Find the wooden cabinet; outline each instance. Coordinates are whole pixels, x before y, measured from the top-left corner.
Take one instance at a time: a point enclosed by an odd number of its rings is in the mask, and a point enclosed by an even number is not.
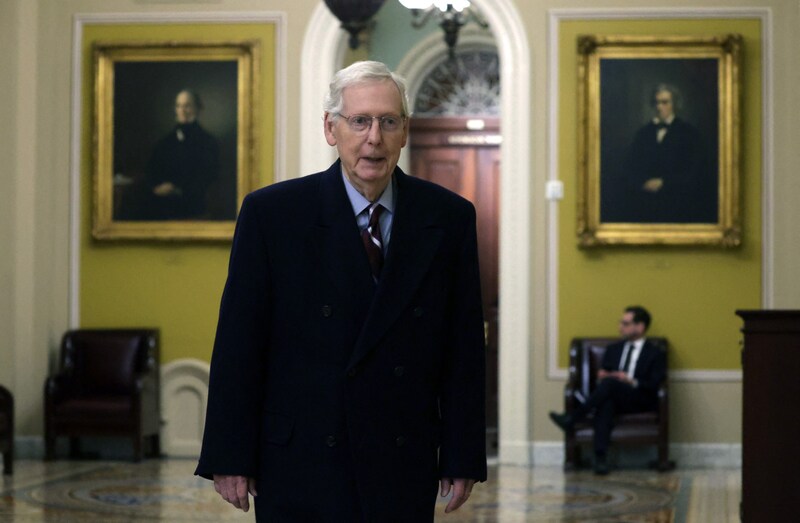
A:
[[[742,494],[741,514],[743,522],[750,523],[796,521],[800,507],[800,311],[776,310],[741,310],[736,313],[745,321],[742,330],[744,335],[742,356],[743,374]]]

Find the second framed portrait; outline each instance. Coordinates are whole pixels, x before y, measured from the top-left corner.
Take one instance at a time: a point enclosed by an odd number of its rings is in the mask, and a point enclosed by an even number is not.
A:
[[[94,48],[95,84],[94,149],[94,211],[92,232],[96,239],[214,240],[231,238],[239,205],[244,195],[254,188],[256,147],[254,132],[257,109],[258,43],[246,41],[213,43],[169,42],[97,43]]]
[[[739,202],[739,66],[741,39],[738,35],[700,37],[583,36],[578,41],[579,128],[578,219],[578,243],[584,247],[613,244],[697,244],[735,246],[741,242]]]

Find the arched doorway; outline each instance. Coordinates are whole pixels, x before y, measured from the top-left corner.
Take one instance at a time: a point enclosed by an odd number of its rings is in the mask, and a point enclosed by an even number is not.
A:
[[[494,457],[498,451],[498,409],[499,255],[500,125],[499,104],[500,98],[499,59],[493,45],[483,42],[465,42],[459,46],[452,60],[445,51],[432,60],[411,91],[413,112],[410,124],[409,154],[410,158],[409,174],[439,184],[471,201],[476,209],[479,256],[487,354],[486,399],[487,452]]]
[[[533,308],[531,233],[531,211],[533,200],[531,189],[531,118],[530,51],[520,15],[512,0],[471,0],[492,29],[500,61],[500,80],[503,86],[500,111],[504,116],[501,137],[500,156],[503,170],[500,185],[500,235],[499,284],[501,325],[499,335],[501,351],[499,362],[500,387],[499,392],[499,459],[501,463],[530,464],[532,455],[531,362],[533,339],[531,315]],[[301,133],[300,142],[301,170],[295,177],[328,167],[335,154],[327,145],[320,129],[320,105],[329,80],[341,64],[346,36],[324,4],[320,4],[314,12],[306,30],[301,59]]]

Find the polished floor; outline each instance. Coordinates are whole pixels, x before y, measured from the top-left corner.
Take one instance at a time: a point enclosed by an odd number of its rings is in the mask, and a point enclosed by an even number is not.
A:
[[[445,499],[438,503],[436,521],[444,523],[485,522],[678,522],[737,522],[741,487],[739,469],[681,470],[664,474],[641,470],[615,470],[607,477],[598,477],[589,472],[565,473],[558,467],[490,466],[490,480],[475,487],[470,502],[452,515],[444,515]],[[236,511],[218,498],[209,482],[193,477],[193,460],[148,460],[140,464],[100,461],[59,461],[51,463],[29,460],[16,461],[14,476],[3,476],[0,486],[0,522],[121,523],[162,521],[171,523],[194,522],[253,521],[253,516]]]

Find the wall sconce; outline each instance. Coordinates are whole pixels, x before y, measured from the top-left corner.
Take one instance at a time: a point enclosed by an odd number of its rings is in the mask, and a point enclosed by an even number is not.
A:
[[[380,8],[385,0],[325,0],[325,4],[341,23],[341,27],[347,31],[350,35],[348,42],[351,49],[357,49],[359,45],[359,33],[368,27],[370,20]]]
[[[444,39],[448,47],[448,54],[452,60],[455,56],[455,47],[457,42],[459,30],[471,20],[484,29],[489,28],[488,23],[481,18],[474,10],[469,9],[470,5],[470,0],[398,0],[402,5],[411,10],[413,18],[412,24],[413,28],[422,28],[432,17],[438,17],[440,26],[445,33]]]

